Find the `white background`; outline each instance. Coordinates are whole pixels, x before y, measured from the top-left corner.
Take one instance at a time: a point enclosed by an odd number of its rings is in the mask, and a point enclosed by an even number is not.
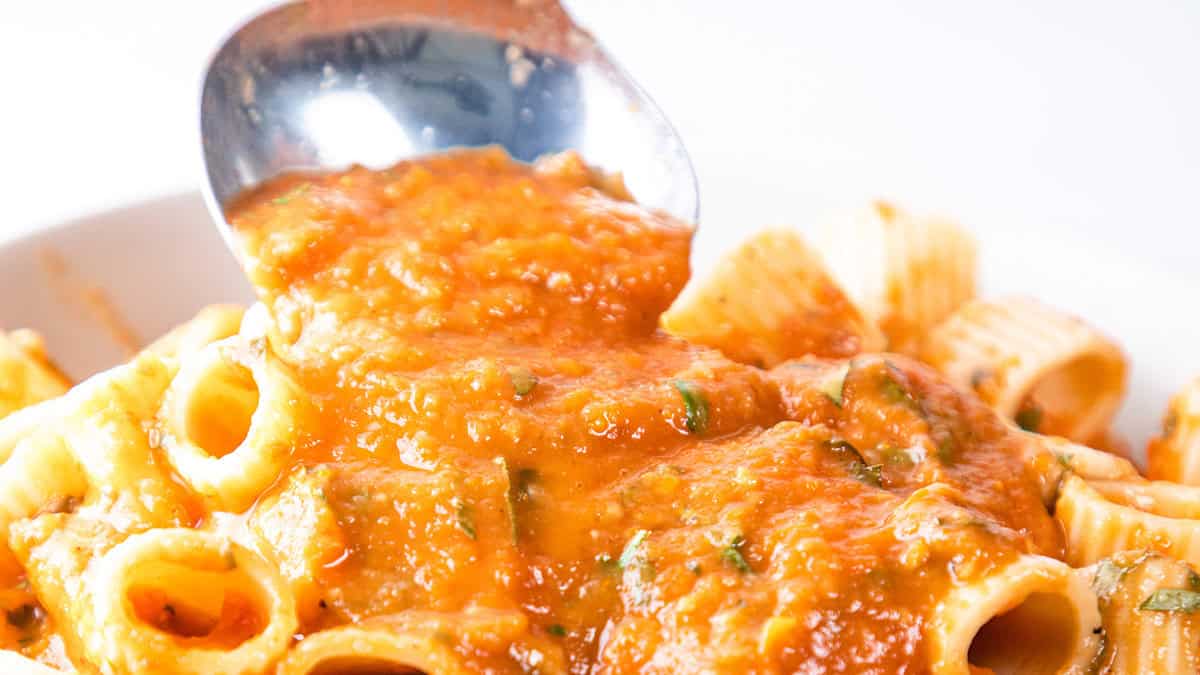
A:
[[[1141,360],[1134,384],[1154,389],[1125,414],[1140,432],[1159,413],[1166,392],[1200,367],[1200,322],[1196,318],[1200,283],[1200,3],[1193,0],[974,0],[940,0],[804,2],[779,0],[572,0],[569,5],[656,98],[681,131],[700,173],[703,217],[697,257],[703,262],[734,236],[767,224],[809,225],[828,213],[880,195],[954,217],[978,234],[985,248],[985,283],[998,290],[1030,290],[1080,313],[1116,335]],[[200,175],[195,106],[200,70],[211,48],[238,18],[265,4],[259,0],[164,1],[160,0],[60,0],[56,2],[14,2],[0,11],[0,153],[0,240],[67,217],[197,186]]]
[[[701,173],[706,225],[746,228],[768,222],[803,224],[832,208],[875,195],[891,196],[918,208],[945,211],[974,227],[1029,233],[1086,231],[1156,262],[1181,265],[1195,260],[1196,228],[1200,178],[1200,4],[1191,0],[1025,0],[998,2],[947,0],[800,2],[786,0],[575,0],[569,4],[653,94],[682,131]],[[0,63],[5,63],[0,107],[0,195],[3,199],[2,235],[67,215],[194,186],[199,174],[194,128],[197,82],[204,59],[223,32],[261,0],[17,2],[0,13]]]

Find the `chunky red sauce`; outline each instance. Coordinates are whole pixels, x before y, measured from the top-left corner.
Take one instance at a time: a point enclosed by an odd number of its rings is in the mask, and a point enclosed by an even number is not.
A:
[[[247,196],[231,215],[249,253],[249,273],[279,326],[273,345],[315,401],[292,469],[260,506],[304,485],[326,503],[332,521],[294,548],[324,560],[301,610],[305,632],[392,613],[487,608],[521,615],[522,647],[480,635],[452,636],[468,662],[511,671],[564,664],[577,674],[601,669],[654,672],[922,672],[928,668],[926,625],[934,604],[950,584],[973,579],[1027,551],[1061,555],[1062,538],[1040,500],[1036,481],[1018,456],[1018,442],[979,401],[958,394],[926,368],[902,357],[858,356],[841,385],[836,362],[789,362],[767,372],[659,332],[657,319],[687,282],[691,227],[612,195],[574,156],[527,167],[492,149],[444,155],[375,172],[359,168],[327,177],[290,177]]]

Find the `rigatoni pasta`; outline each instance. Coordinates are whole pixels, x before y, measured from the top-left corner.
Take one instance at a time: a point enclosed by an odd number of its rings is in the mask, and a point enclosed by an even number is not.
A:
[[[1162,425],[1161,435],[1150,442],[1147,448],[1147,474],[1151,479],[1172,481],[1200,486],[1200,379],[1195,379],[1175,395],[1169,403]]]
[[[927,335],[919,356],[962,387],[973,390],[1005,416],[1027,430],[1056,435],[1086,444],[1107,429],[1124,393],[1126,377],[1125,357],[1114,343],[1078,319],[1065,315],[1032,299],[1015,297],[997,301],[980,301],[967,304]]]
[[[977,259],[975,242],[961,227],[945,219],[911,214],[889,202],[878,201],[843,218],[832,220],[816,232],[816,246],[834,277],[864,313],[880,327],[887,339],[886,350],[914,354],[924,334],[973,297],[976,293]]]
[[[1160,489],[1175,491],[1173,487],[1156,484],[1131,484],[1099,482],[1092,484],[1077,476],[1071,475],[1064,479],[1056,505],[1055,516],[1062,524],[1067,536],[1067,561],[1076,566],[1085,566],[1117,553],[1129,550],[1152,550],[1195,565],[1200,565],[1200,521],[1171,507],[1178,494],[1156,498],[1155,492]],[[1192,499],[1200,499],[1200,490],[1196,490]]]
[[[788,359],[808,355],[837,358],[882,348],[882,337],[875,325],[865,317],[827,273],[819,256],[794,232],[774,229],[756,235],[718,262],[711,275],[692,283],[662,317],[662,326],[670,333],[696,343],[716,347],[731,359],[768,368]]]
[[[215,342],[185,359],[165,396],[158,417],[161,443],[170,462],[186,482],[218,510],[241,512],[279,475],[296,443],[292,416],[303,414],[307,399],[286,368],[270,350],[264,337],[242,335]]]
[[[982,668],[995,673],[1086,673],[1101,648],[1100,630],[1101,621],[1094,594],[1071,568],[1059,561],[1039,556],[1024,556],[981,580],[954,588],[938,605],[932,620],[933,649],[932,672],[936,675],[968,675]]]
[[[1200,612],[1200,576],[1186,563],[1154,553],[1130,551],[1104,559],[1083,571],[1099,598],[1105,634],[1105,651],[1096,665],[1102,671],[1116,675],[1138,675],[1144,673],[1192,673],[1200,671]]]
[[[95,625],[83,636],[84,648],[94,662],[102,663],[119,672],[153,672],[197,675],[263,672],[284,654],[298,625],[293,598],[277,572],[254,553],[215,534],[186,529],[161,529],[134,535],[112,549],[97,561],[92,581],[95,588]]]

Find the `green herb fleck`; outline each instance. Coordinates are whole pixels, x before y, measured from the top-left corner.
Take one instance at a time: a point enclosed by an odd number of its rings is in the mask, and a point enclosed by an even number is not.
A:
[[[547,627],[547,632],[554,636],[559,637],[565,637],[567,634],[565,627],[560,624],[552,624]]]
[[[834,405],[839,408],[843,407],[845,383],[850,370],[850,363],[848,362],[831,371],[819,384],[820,391],[826,395]]]
[[[914,409],[919,409],[918,402],[901,382],[904,377],[902,372],[889,362],[885,361],[885,371],[881,383],[881,389],[885,399],[891,403],[904,405]]]
[[[456,518],[458,527],[472,540],[477,540],[477,535],[471,507],[457,497],[452,500],[452,504],[455,508],[456,512]]]
[[[868,464],[858,450],[850,443],[844,440],[837,439],[828,442],[828,446],[833,453],[846,461],[847,470],[853,477],[862,482],[877,487],[882,487],[882,464]]]
[[[952,436],[947,435],[938,442],[937,447],[937,456],[940,462],[945,465],[953,465],[957,458],[957,444]]]
[[[685,425],[689,433],[696,434],[701,434],[706,431],[709,420],[709,404],[702,390],[692,383],[684,380],[676,380],[672,383],[682,397],[685,405],[686,417]]]
[[[733,567],[740,573],[744,574],[752,572],[752,569],[744,557],[740,549],[744,546],[745,540],[743,536],[739,534],[734,537],[721,551],[720,556],[725,563]]]
[[[641,546],[649,534],[648,530],[638,530],[629,541],[626,545],[618,561],[618,567],[623,570],[629,567],[639,560],[641,556]]]
[[[1017,411],[1014,420],[1021,429],[1031,432],[1037,432],[1043,420],[1043,412],[1041,408],[1032,404],[1027,404]]]
[[[518,397],[524,397],[531,393],[538,383],[539,379],[528,367],[520,366],[509,368],[508,373],[515,392]]]
[[[877,464],[871,465],[859,462],[852,462],[850,466],[850,471],[855,478],[864,483],[877,487],[882,487],[882,465]]]
[[[1200,592],[1182,589],[1160,589],[1153,593],[1143,601],[1139,608],[1146,611],[1159,611],[1193,613],[1200,609]]]
[[[686,564],[687,569],[697,576],[701,576],[703,574],[703,570],[701,564],[696,561],[688,561]]]
[[[224,552],[224,563],[226,571],[231,571],[237,569],[238,566],[236,558],[232,549],[231,549]]]
[[[303,183],[283,195],[272,200],[272,203],[276,205],[283,205],[289,203],[294,198],[304,193],[311,185],[308,183]]]
[[[907,448],[884,447],[880,451],[887,464],[901,468],[910,468],[914,466],[916,462]]]
[[[509,469],[506,458],[502,457],[496,457],[494,461],[505,475],[507,482],[507,489],[505,493],[506,505],[506,514],[509,520],[511,537],[514,543],[518,543],[519,535],[519,531],[517,517],[517,503],[518,493],[517,486],[514,484],[512,474]]]
[[[1055,457],[1058,463],[1065,468],[1069,470],[1073,470],[1073,466],[1072,462],[1073,458],[1072,454],[1063,452],[1055,452]]]
[[[1188,571],[1188,583],[1191,590],[1195,590],[1200,591],[1200,574],[1198,574],[1193,570],[1189,568]]]

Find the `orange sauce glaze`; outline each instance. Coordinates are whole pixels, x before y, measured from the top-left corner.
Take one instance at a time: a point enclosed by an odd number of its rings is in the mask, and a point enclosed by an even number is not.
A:
[[[814,383],[827,379],[836,362],[791,362],[767,372],[661,333],[656,321],[687,281],[691,227],[621,199],[571,154],[530,166],[514,162],[498,149],[445,154],[379,171],[356,168],[332,176],[284,178],[244,197],[230,215],[248,251],[248,273],[277,322],[272,344],[316,402],[312,417],[298,420],[307,440],[295,451],[295,471],[317,467],[331,476],[325,498],[336,515],[346,549],[319,574],[320,609],[305,620],[305,632],[405,610],[455,611],[478,607],[522,612],[543,654],[459,645],[471,662],[519,672],[535,663],[567,662],[571,672],[922,672],[928,668],[925,629],[932,606],[950,585],[984,574],[1025,551],[1061,555],[1062,537],[1040,500],[1036,480],[1018,457],[1019,444],[981,403],[958,393],[926,368],[902,357],[860,356],[847,374],[841,408]]]

